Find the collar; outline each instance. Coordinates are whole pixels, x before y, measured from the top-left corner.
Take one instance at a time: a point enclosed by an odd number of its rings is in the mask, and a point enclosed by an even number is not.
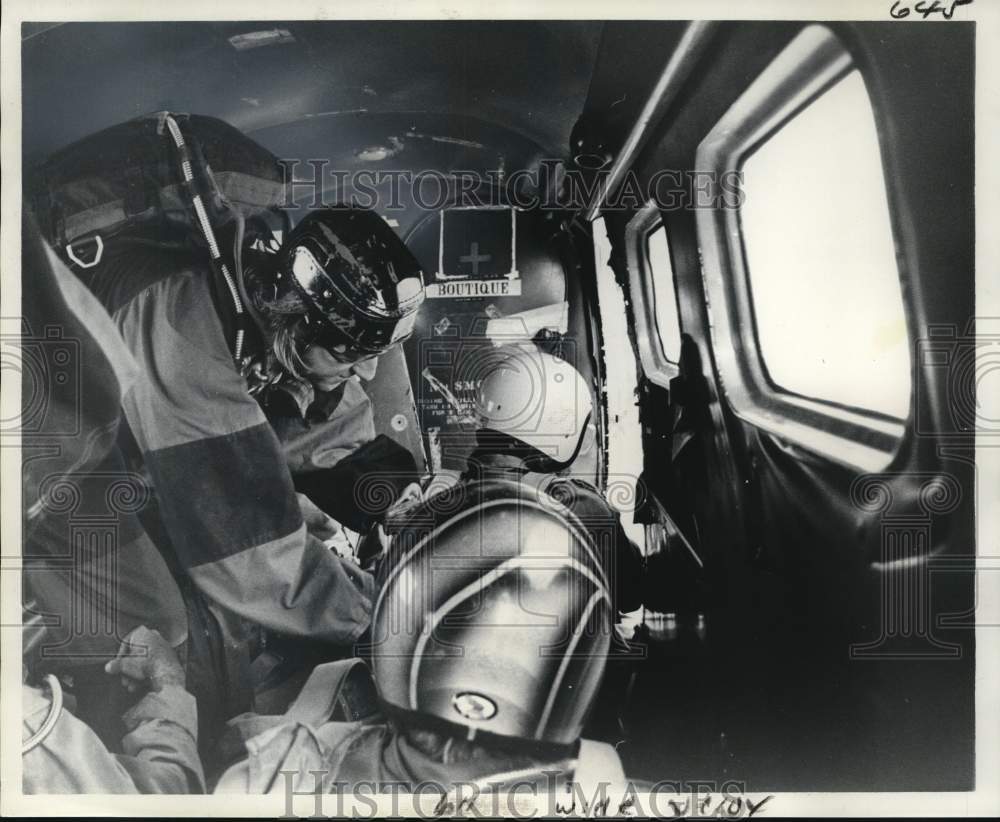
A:
[[[278,391],[283,391],[290,396],[295,403],[298,410],[302,418],[305,419],[308,411],[316,396],[316,391],[314,387],[310,382],[287,378],[282,380],[274,386],[273,390]]]
[[[467,477],[475,476],[479,478],[496,477],[507,477],[516,478],[528,472],[523,458],[516,454],[498,452],[484,448],[477,448],[467,458],[467,465],[465,473]]]
[[[336,411],[343,399],[348,382],[346,380],[330,391],[320,391],[315,388],[312,383],[286,377],[268,388],[268,392],[282,392],[292,400],[301,418],[309,422],[323,422],[329,420]]]
[[[569,758],[549,763],[540,762],[535,766],[515,771],[498,771],[495,762],[489,759],[474,759],[463,762],[454,762],[446,764],[428,756],[411,743],[403,733],[389,732],[388,743],[383,750],[383,761],[387,771],[398,778],[432,782],[439,785],[453,785],[457,783],[475,783],[484,786],[491,784],[507,785],[519,780],[529,780],[541,783],[551,783],[555,777],[565,779],[572,775],[576,765],[576,758]]]

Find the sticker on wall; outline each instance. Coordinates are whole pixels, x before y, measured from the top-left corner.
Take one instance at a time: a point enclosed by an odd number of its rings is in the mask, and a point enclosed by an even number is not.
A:
[[[445,209],[440,212],[438,267],[426,289],[428,298],[478,299],[521,295],[521,281],[516,262],[516,210],[506,207],[494,208],[467,208]]]

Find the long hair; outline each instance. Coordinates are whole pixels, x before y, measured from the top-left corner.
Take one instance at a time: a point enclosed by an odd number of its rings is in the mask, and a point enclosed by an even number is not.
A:
[[[296,291],[288,291],[279,297],[269,277],[263,275],[261,264],[273,266],[272,260],[265,260],[245,268],[244,281],[248,297],[254,309],[263,320],[271,343],[266,367],[269,372],[279,369],[294,379],[306,381],[307,367],[302,356],[302,347],[297,335],[309,306]]]

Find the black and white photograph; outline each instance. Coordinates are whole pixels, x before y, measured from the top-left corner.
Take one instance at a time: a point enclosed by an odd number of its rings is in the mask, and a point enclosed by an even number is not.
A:
[[[182,3],[147,8],[18,2],[3,17],[2,440],[2,808],[5,816],[570,817],[993,816],[1000,814],[1000,528],[1000,323],[999,8],[984,0],[864,0],[852,3],[517,3],[475,6]]]

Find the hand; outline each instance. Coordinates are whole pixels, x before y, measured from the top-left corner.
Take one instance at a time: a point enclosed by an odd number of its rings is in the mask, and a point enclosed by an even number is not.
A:
[[[123,641],[116,657],[104,666],[107,674],[120,676],[123,686],[132,694],[144,685],[150,690],[157,691],[168,685],[185,686],[185,675],[175,651],[157,631],[140,625],[129,633]]]
[[[308,533],[325,543],[331,540],[342,531],[342,526],[335,520],[323,511],[304,494],[298,493],[297,496],[299,501],[301,513]]]
[[[407,509],[418,503],[422,502],[424,497],[424,492],[419,483],[415,482],[410,482],[402,491],[387,511],[387,515],[391,512],[397,513]]]

